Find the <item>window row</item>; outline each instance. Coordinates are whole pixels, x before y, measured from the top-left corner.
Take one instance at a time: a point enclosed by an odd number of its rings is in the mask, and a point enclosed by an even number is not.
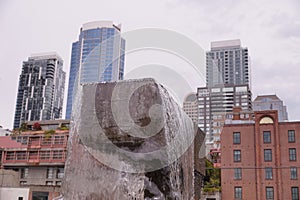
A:
[[[264,169],[265,179],[268,180],[272,180],[273,178],[273,168],[271,167],[267,167]],[[290,179],[293,180],[297,180],[298,178],[297,167],[290,167]],[[242,168],[235,168],[234,171],[234,179],[237,180],[241,180],[242,178]]]
[[[269,186],[265,188],[265,195],[267,200],[274,200],[274,187],[271,187]],[[241,199],[243,198],[243,194],[242,187],[238,186],[239,187],[234,187],[234,195],[235,199]],[[290,200],[299,200],[299,187],[291,187],[291,195],[292,199]]]
[[[47,168],[46,178],[49,179],[58,178],[60,179],[64,177],[64,168],[60,167],[56,168],[52,167],[48,167],[50,168]],[[27,179],[29,174],[29,168],[21,168],[20,171],[20,178],[23,179]]]
[[[263,142],[267,144],[270,143],[271,143],[271,132],[269,131],[263,131]],[[241,133],[239,132],[233,132],[233,144],[241,144]],[[288,130],[288,142],[290,143],[294,143],[296,140],[295,135],[295,131],[293,130]]]
[[[17,161],[25,160],[29,160],[38,159],[45,160],[54,159],[59,160],[65,158],[65,156],[66,152],[63,150],[56,150],[52,151],[32,151],[28,152],[24,151],[14,152],[7,152],[5,158],[5,160],[19,160]]]
[[[268,162],[272,161],[272,149],[264,149],[264,161]],[[289,161],[296,161],[297,159],[297,157],[296,148],[290,148],[288,149],[289,151]]]
[[[272,155],[272,149],[264,149],[264,161],[267,162],[271,162],[273,160]],[[296,148],[290,148],[288,149],[289,151],[289,161],[296,161],[297,159],[297,155]],[[241,162],[241,150],[233,150],[233,161],[236,162]]]

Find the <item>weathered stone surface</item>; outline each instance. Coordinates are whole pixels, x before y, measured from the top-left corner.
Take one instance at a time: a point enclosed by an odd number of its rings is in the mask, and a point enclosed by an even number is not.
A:
[[[104,200],[149,199],[174,199],[187,200],[194,199],[194,149],[193,140],[196,133],[192,122],[173,100],[165,89],[152,79],[137,80],[83,85],[76,98],[76,106],[68,149],[68,157],[65,169],[65,178],[63,186],[64,200],[91,200],[99,199]]]

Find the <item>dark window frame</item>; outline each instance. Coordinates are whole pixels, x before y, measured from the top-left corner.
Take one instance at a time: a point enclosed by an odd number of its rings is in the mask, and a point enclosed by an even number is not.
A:
[[[266,199],[269,200],[274,200],[274,187],[268,187],[270,186],[266,187]]]
[[[234,168],[234,179],[237,180],[241,180],[242,178],[242,168]]]
[[[233,153],[233,158],[234,162],[241,162],[241,150],[234,150]]]
[[[233,144],[241,144],[241,133],[239,132],[233,132]]]
[[[298,178],[298,172],[296,171],[298,171],[297,168],[298,167],[290,167],[290,179],[293,180],[297,180]]]
[[[271,131],[263,131],[263,142],[266,144],[268,144],[272,142],[271,137]]]
[[[289,161],[297,161],[297,155],[296,148],[289,148]]]
[[[264,161],[267,162],[272,162],[272,149],[264,149]],[[268,152],[270,153],[267,153]]]
[[[294,186],[296,187],[291,187],[291,192],[292,200],[299,200],[299,187]]]
[[[242,188],[241,186],[238,186],[234,187],[234,195],[235,199],[242,199],[243,195]]]
[[[295,143],[296,139],[295,136],[295,130],[288,130],[288,142],[291,143]]]
[[[266,167],[265,170],[265,179],[268,180],[272,180],[273,178],[273,168],[271,167]]]

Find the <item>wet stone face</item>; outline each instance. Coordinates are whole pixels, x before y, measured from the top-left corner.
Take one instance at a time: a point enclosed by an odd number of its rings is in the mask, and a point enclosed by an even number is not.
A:
[[[173,100],[162,86],[151,79],[136,80],[83,85],[76,97],[76,107],[73,118],[73,126],[68,147],[68,156],[65,169],[65,179],[62,187],[64,199],[70,200],[97,199],[117,200],[122,199],[172,199],[189,200],[194,198],[194,148],[192,144],[195,130],[191,121]]]
[[[118,147],[126,151],[145,153],[157,150],[166,145],[164,134],[164,127],[158,132],[152,136],[145,138],[136,137],[131,135],[129,131],[124,131],[127,129],[121,129],[114,119],[114,115],[111,108],[112,104],[112,92],[114,88],[116,83],[112,83],[106,87],[101,87],[101,85],[97,85],[96,89],[95,102],[95,106],[96,114],[99,124],[102,128],[107,138],[109,138],[112,143]],[[158,91],[155,83],[149,83],[140,87],[135,90],[130,97],[128,102],[125,101],[128,99],[124,98],[118,97],[118,101],[123,102],[121,103],[118,115],[122,115],[121,112],[125,112],[125,106],[128,106],[129,116],[134,124],[139,127],[145,127],[151,123],[151,118],[149,114],[150,109],[154,104],[161,105],[162,101]],[[151,148],[141,148],[142,144],[144,146],[146,145]],[[126,121],[127,119],[125,115],[121,121]],[[120,92],[127,93],[124,87],[122,87],[124,90]],[[155,143],[157,145],[147,145],[147,142],[151,144]],[[163,113],[159,113],[161,117]],[[126,126],[126,123],[122,124]]]

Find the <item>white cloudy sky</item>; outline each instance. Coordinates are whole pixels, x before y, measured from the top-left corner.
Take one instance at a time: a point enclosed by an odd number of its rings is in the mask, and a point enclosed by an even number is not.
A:
[[[252,64],[252,88],[254,97],[258,94],[277,94],[287,104],[290,120],[300,120],[300,108],[298,104],[300,100],[299,88],[300,84],[300,0],[249,0],[245,1],[229,0],[156,0],[149,1],[143,0],[130,0],[122,1],[111,0],[107,1],[95,0],[78,1],[70,0],[61,1],[57,0],[42,1],[36,0],[19,1],[15,0],[0,0],[0,36],[1,40],[0,49],[1,72],[0,77],[0,92],[1,96],[0,113],[0,124],[8,128],[12,128],[15,107],[18,79],[23,61],[32,53],[56,51],[62,56],[65,62],[65,71],[69,73],[69,66],[71,43],[77,40],[80,26],[85,22],[99,20],[111,20],[117,23],[122,23],[122,32],[145,27],[156,27],[170,29],[181,33],[191,38],[208,51],[211,42],[209,41],[240,38],[243,45],[249,48]]]

